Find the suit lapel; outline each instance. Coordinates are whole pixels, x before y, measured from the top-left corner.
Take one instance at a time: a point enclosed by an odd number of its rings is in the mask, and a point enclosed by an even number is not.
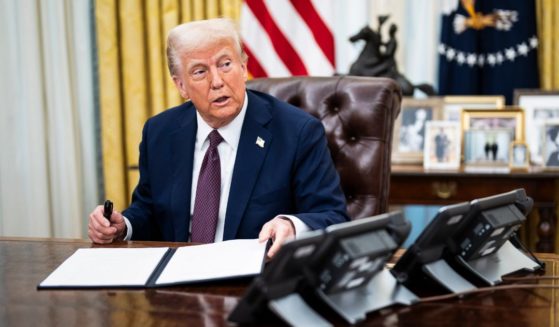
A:
[[[172,175],[173,189],[171,195],[171,216],[173,221],[174,241],[187,241],[188,227],[190,223],[190,213],[193,161],[194,150],[197,128],[195,109],[190,102],[185,110],[185,117],[176,131],[172,133]]]
[[[234,239],[253,189],[272,140],[272,135],[265,126],[271,119],[269,104],[256,97],[249,91],[247,91],[249,100],[246,114],[241,132],[234,168],[228,201],[223,240]]]

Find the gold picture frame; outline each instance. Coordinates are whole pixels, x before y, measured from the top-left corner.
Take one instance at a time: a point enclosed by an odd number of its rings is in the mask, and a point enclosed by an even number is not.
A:
[[[461,119],[464,161],[464,165],[503,166],[508,166],[510,161],[509,151],[511,142],[524,142],[524,111],[517,107],[506,107],[502,109],[466,109],[462,111]]]
[[[510,145],[509,154],[509,168],[512,170],[519,170],[528,171],[530,164],[530,153],[526,142],[517,141],[513,141]]]
[[[544,161],[543,152],[543,145],[542,143],[545,138],[543,131],[543,125],[551,119],[559,119],[559,90],[523,89],[514,89],[514,105],[519,107],[525,111],[525,129],[531,131],[526,136],[526,142],[530,151],[530,161],[535,165],[543,165]]]
[[[439,120],[441,115],[441,107],[442,103],[441,98],[436,97],[420,99],[404,97],[401,107],[400,113],[395,122],[392,146],[392,155],[391,159],[392,163],[403,164],[422,164],[423,160],[426,122],[434,120]]]
[[[524,141],[524,111],[518,107],[509,106],[501,109],[496,108],[494,109],[466,109],[462,112],[461,121],[463,131],[475,128],[485,128],[489,129],[494,128],[513,128],[515,132],[514,136],[516,141]],[[514,124],[508,122],[514,120]]]
[[[443,119],[449,121],[460,121],[461,115],[461,111],[465,109],[493,109],[495,108],[500,109],[505,107],[505,97],[501,95],[489,96],[466,95],[464,96],[446,96],[442,98],[443,104],[442,110],[443,114]]]
[[[459,122],[451,121],[428,121],[426,127],[424,156],[423,167],[427,170],[448,170],[459,170],[461,161],[461,128]]]

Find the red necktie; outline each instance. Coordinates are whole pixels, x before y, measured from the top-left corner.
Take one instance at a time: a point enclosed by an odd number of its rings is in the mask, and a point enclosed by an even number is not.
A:
[[[210,144],[204,157],[200,170],[197,187],[192,222],[191,238],[192,242],[207,243],[214,243],[219,210],[221,187],[221,174],[219,154],[216,147],[224,140],[217,130],[213,130],[209,135]]]

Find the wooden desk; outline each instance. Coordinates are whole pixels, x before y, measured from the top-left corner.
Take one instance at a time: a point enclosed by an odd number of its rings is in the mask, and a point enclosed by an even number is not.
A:
[[[144,290],[36,290],[36,285],[78,248],[93,246],[87,241],[22,239],[0,238],[0,326],[225,326],[234,325],[227,322],[227,317],[236,305],[248,283],[241,281],[185,287],[172,287]],[[523,326],[558,326],[557,304],[559,299],[557,289],[541,289],[518,289],[487,292],[442,301],[421,303],[408,307],[395,306],[372,313],[361,326],[382,326],[391,325],[424,326],[442,325],[457,326],[467,325],[484,326],[506,325]],[[546,276],[559,276],[559,255],[543,254],[539,256],[547,263]],[[168,246],[181,246],[186,244],[177,243],[124,242],[113,245],[119,247]],[[559,279],[535,279],[524,283],[544,284],[559,287]],[[336,325],[347,325],[340,321]]]
[[[35,288],[43,279],[78,248],[100,247],[85,241],[61,240],[33,240],[0,238],[0,326],[190,326],[218,326],[227,325],[226,320],[227,316],[237,303],[248,282],[234,282],[185,287],[174,287],[140,290],[43,290],[39,291]],[[111,246],[118,247],[172,246],[185,246],[179,243],[133,242],[122,242]]]
[[[535,248],[537,252],[555,252],[556,236],[557,199],[559,194],[559,172],[550,172],[535,168],[522,172],[498,173],[476,172],[467,172],[463,168],[457,171],[425,171],[422,166],[404,165],[392,165],[391,184],[389,200],[391,205],[418,204],[446,205],[475,199],[509,191],[519,188],[524,188],[528,196],[534,198],[536,215],[530,215],[538,220],[535,226],[537,237]]]

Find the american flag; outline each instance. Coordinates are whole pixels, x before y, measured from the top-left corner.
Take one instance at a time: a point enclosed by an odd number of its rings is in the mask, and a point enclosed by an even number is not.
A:
[[[242,5],[240,27],[244,48],[249,57],[248,66],[249,73],[253,77],[277,77],[306,75],[319,76],[332,76],[335,71],[335,47],[332,26],[334,11],[330,0],[245,0]]]

